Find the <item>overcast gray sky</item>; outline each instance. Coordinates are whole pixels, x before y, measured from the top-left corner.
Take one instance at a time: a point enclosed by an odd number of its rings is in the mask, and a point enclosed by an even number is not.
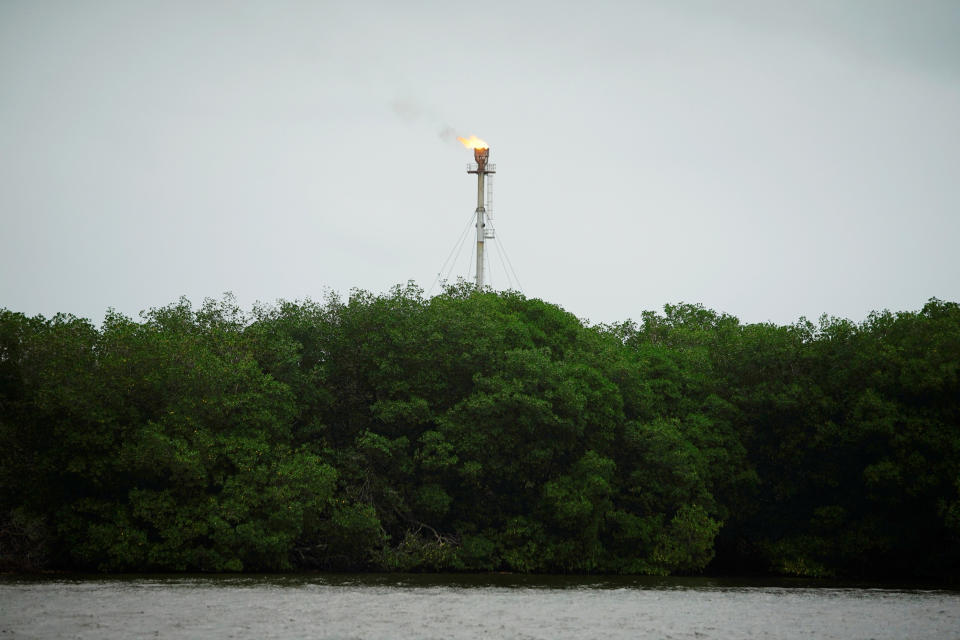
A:
[[[379,293],[412,279],[429,290],[475,207],[475,178],[464,173],[472,153],[439,134],[447,127],[488,140],[495,164],[494,220],[499,238],[527,296],[543,298],[595,323],[623,320],[674,301],[698,302],[746,321],[788,323],[825,313],[861,320],[873,309],[916,310],[931,296],[960,300],[960,2],[931,0],[656,0],[629,2],[286,2],[0,1],[0,306],[30,314],[64,311],[100,321],[109,306],[129,315],[188,296],[195,302],[232,290],[243,306],[361,288]],[[490,249],[493,286],[508,286],[496,247]],[[467,245],[452,276],[470,277]]]

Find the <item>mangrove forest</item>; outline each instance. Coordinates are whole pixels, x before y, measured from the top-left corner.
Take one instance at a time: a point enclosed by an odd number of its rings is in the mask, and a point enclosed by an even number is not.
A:
[[[642,574],[745,573],[809,576],[956,578],[960,575],[960,305],[932,298],[920,311],[874,313],[861,323],[828,316],[784,326],[746,323],[695,304],[675,304],[619,324],[591,324],[549,303],[513,292],[496,293],[460,283],[431,298],[411,284],[380,295],[366,292],[241,309],[230,295],[194,306],[186,299],[130,317],[109,310],[101,325],[65,313],[46,318],[0,309],[0,571],[485,571]]]

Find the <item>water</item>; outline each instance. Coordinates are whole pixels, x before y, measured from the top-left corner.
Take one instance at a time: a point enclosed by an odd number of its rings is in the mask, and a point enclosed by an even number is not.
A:
[[[754,581],[690,578],[591,578],[496,575],[466,576],[302,575],[294,576],[115,577],[28,579],[7,577],[0,580],[0,638],[88,638],[107,639],[137,637],[188,638],[586,638],[841,638],[845,639],[960,638],[960,592],[930,589],[894,589],[865,586],[832,586],[802,581]]]

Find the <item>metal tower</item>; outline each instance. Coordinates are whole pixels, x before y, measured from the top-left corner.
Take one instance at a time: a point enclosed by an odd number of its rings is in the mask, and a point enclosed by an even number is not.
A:
[[[476,218],[476,240],[477,244],[476,255],[476,285],[478,289],[484,287],[484,244],[486,239],[494,237],[492,231],[488,233],[486,226],[486,210],[484,198],[485,194],[484,184],[486,175],[496,173],[496,165],[488,164],[489,148],[474,148],[474,156],[476,164],[468,165],[468,174],[476,174],[478,179]]]

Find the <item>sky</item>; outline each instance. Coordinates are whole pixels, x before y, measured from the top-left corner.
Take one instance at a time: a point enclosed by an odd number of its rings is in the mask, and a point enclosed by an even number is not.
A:
[[[449,135],[478,135],[490,144],[490,162],[497,164],[492,207],[496,238],[487,244],[491,285],[555,303],[589,322],[619,322],[672,302],[698,303],[748,322],[789,323],[826,314],[861,321],[873,310],[916,311],[931,297],[960,301],[960,2],[933,0],[658,0],[574,2],[308,1],[225,2],[0,0],[0,306],[29,315],[67,312],[100,322],[109,307],[128,316],[187,297],[195,303],[231,291],[241,305],[349,294],[354,287],[380,294],[412,279],[429,294],[439,292],[438,280],[473,279],[470,259],[477,179],[465,171],[473,155]]]

